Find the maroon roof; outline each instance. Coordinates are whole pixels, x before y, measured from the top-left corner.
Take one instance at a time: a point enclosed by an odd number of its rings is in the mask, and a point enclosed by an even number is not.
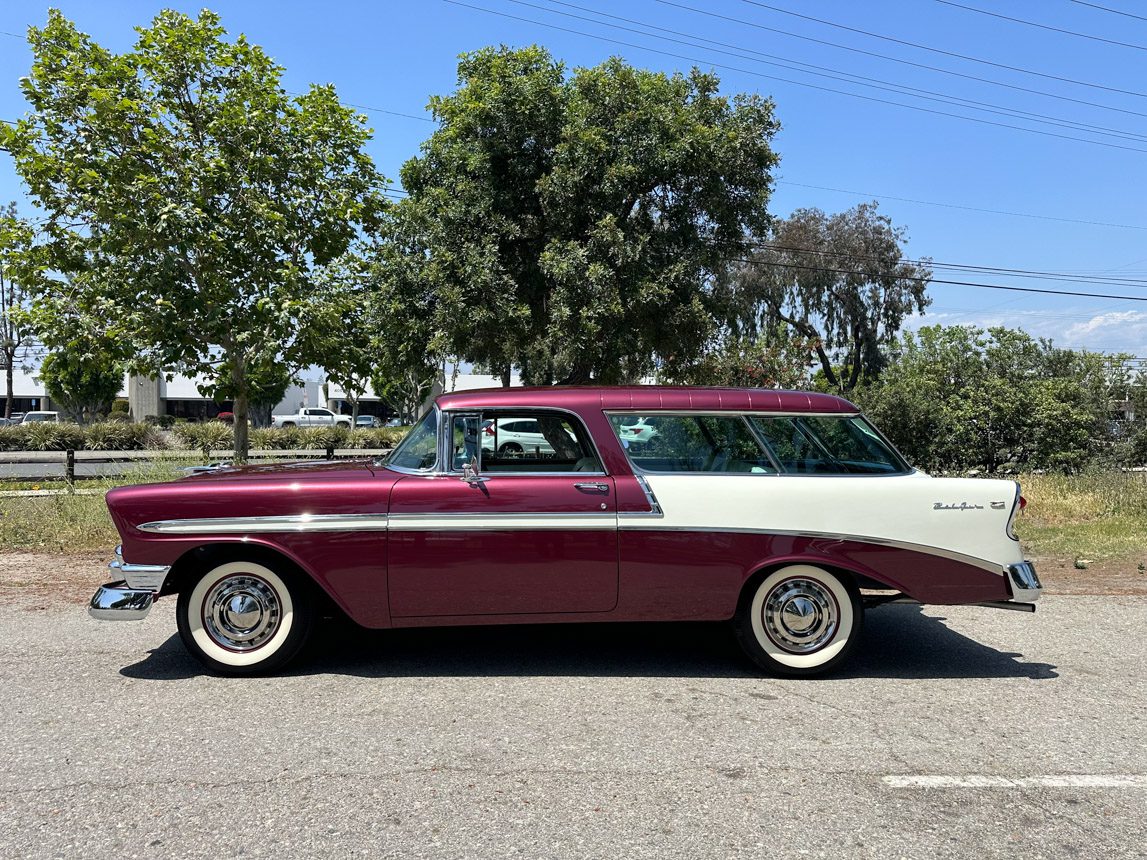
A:
[[[503,407],[549,406],[573,409],[653,409],[758,410],[762,411],[851,413],[859,411],[855,405],[836,395],[799,391],[682,386],[555,386],[551,387],[526,387],[492,388],[442,394],[436,400],[441,408],[449,410]]]

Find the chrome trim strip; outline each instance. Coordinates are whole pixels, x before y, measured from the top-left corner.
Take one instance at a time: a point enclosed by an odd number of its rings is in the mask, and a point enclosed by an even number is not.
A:
[[[885,538],[852,534],[821,532],[816,531],[698,526],[663,526],[647,524],[640,519],[644,514],[618,513],[620,529],[630,531],[661,531],[707,533],[711,532],[726,533],[755,534],[770,536],[785,536],[860,542],[884,546],[927,554],[978,567],[1001,576],[1005,575],[1005,566],[998,563],[942,548]]]
[[[90,600],[88,612],[90,616],[98,620],[120,621],[125,620],[141,620],[147,616],[154,601],[154,593],[149,590],[135,590],[128,587],[123,581],[105,584],[98,589]]]
[[[340,514],[318,515],[302,514],[300,515],[184,519],[154,521],[141,524],[136,528],[145,532],[164,534],[235,534],[300,531],[386,531],[388,518],[386,514]]]
[[[585,512],[555,513],[551,512],[493,513],[392,514],[390,518],[390,531],[519,530],[616,530],[617,520],[614,511],[600,512]]]

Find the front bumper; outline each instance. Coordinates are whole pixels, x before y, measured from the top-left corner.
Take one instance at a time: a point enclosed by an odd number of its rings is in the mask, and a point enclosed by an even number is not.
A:
[[[138,620],[146,617],[158,593],[162,588],[171,567],[166,565],[134,564],[124,562],[121,545],[115,548],[116,559],[109,563],[109,569],[123,576],[121,580],[105,584],[96,591],[89,604],[89,615],[99,620]]]
[[[92,597],[89,607],[89,616],[99,620],[140,620],[146,617],[154,601],[155,595],[153,591],[132,589],[123,581],[102,585]]]

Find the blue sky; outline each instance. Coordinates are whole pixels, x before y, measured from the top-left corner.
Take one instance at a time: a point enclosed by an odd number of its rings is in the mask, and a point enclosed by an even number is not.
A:
[[[805,0],[688,0],[568,1],[463,0],[468,6],[437,0],[414,3],[250,1],[211,3],[232,35],[243,32],[285,67],[285,87],[299,91],[312,82],[335,83],[344,102],[365,106],[375,135],[368,150],[391,179],[434,128],[424,108],[429,96],[455,88],[457,54],[492,44],[542,44],[571,67],[595,64],[614,54],[635,65],[669,71],[700,65],[720,74],[725,92],[754,91],[774,97],[783,129],[774,143],[782,158],[770,210],[781,217],[804,205],[837,212],[870,198],[909,234],[908,255],[944,262],[1140,281],[1102,284],[937,271],[937,278],[1147,298],[1147,21],[1067,0],[960,0],[966,6],[1088,35],[1090,39],[985,15],[938,0]],[[1147,355],[1147,303],[933,285],[925,322],[1017,325],[1065,346]],[[134,42],[133,26],[144,24],[164,5],[194,14],[203,3],[61,1],[55,5],[104,46],[123,51]],[[0,119],[13,120],[26,110],[18,82],[32,60],[23,40],[0,34]],[[0,7],[0,31],[22,36],[27,26],[45,22],[47,5],[7,0]],[[867,76],[877,86],[912,87],[965,103],[953,105],[811,74],[810,64],[823,75]],[[9,156],[0,152],[0,201],[15,199],[30,211]],[[843,95],[817,86],[983,120],[975,122]],[[1102,0],[1101,6],[1147,16],[1147,9],[1128,0]],[[991,80],[992,84],[896,62],[871,53]],[[979,63],[899,43],[910,42],[984,61]],[[969,101],[1009,115],[974,111]],[[985,122],[1036,129],[1037,134]],[[765,64],[806,64],[802,70]],[[602,18],[602,12],[641,23]],[[1036,218],[973,210],[1000,210]]]

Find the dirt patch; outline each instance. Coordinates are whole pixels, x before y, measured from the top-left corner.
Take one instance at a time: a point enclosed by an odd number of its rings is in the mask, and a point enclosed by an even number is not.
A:
[[[1052,595],[1147,595],[1147,572],[1140,571],[1140,564],[1147,568],[1147,557],[1139,557],[1091,562],[1086,569],[1076,569],[1072,557],[1032,557],[1046,594]]]
[[[110,579],[107,564],[111,557],[110,552],[91,552],[62,554],[10,551],[0,553],[0,603],[35,610],[62,604],[82,605],[87,603],[98,586]],[[1047,595],[1147,595],[1147,572],[1139,571],[1139,564],[1147,565],[1147,559],[1134,558],[1096,562],[1081,570],[1074,568],[1074,559],[1050,557],[1033,558]]]
[[[63,554],[35,553],[14,551],[0,553],[0,600],[3,604],[32,610],[45,609],[63,604],[87,604],[97,587],[110,579],[107,565],[111,558],[111,552],[99,552]]]

